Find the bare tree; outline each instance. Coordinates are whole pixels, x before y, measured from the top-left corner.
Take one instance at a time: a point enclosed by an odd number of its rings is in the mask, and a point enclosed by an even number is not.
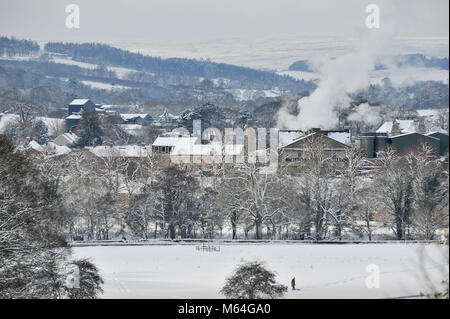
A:
[[[411,152],[406,156],[406,160],[412,173],[414,197],[414,214],[412,217],[412,221],[415,232],[420,238],[428,240],[434,239],[437,230],[448,227],[448,167],[440,163],[433,155],[433,150],[428,144],[422,144],[419,151]]]

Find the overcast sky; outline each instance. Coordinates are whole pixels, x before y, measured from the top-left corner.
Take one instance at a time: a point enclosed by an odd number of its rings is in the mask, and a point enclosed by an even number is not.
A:
[[[374,0],[370,1],[360,0],[221,0],[76,0],[69,1],[61,0],[0,0],[0,35],[5,35],[38,40],[89,41],[142,40],[162,40],[227,38],[234,37],[259,37],[270,35],[285,34],[303,36],[337,36],[356,37],[364,26],[366,16],[365,7],[368,3],[377,3],[381,10],[381,28],[386,27],[392,28],[396,35],[402,37],[449,37],[449,0]],[[66,15],[65,8],[70,3],[79,4],[81,29],[67,29],[65,25]]]

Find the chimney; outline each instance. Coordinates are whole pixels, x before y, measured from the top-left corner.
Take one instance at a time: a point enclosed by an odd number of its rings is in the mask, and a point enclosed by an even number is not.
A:
[[[394,119],[391,130],[390,135],[393,136],[400,135],[402,132],[400,128],[400,126],[397,120],[395,119]]]
[[[248,154],[250,150],[252,152],[256,151],[256,134],[254,128],[253,130],[253,125],[252,120],[248,119],[247,120],[245,127],[245,153]]]
[[[322,130],[319,128],[312,128],[310,129],[305,133],[310,134],[319,132]]]

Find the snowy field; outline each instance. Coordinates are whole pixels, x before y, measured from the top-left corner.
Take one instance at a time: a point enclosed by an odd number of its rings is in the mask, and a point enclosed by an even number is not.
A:
[[[443,258],[443,249],[449,248],[436,245],[404,244],[347,244],[341,245],[319,244],[277,244],[220,244],[220,252],[207,252],[197,251],[194,244],[184,245],[120,246],[94,246],[73,248],[76,257],[88,257],[99,267],[105,281],[103,298],[223,298],[218,292],[222,286],[226,277],[243,261],[259,260],[266,262],[267,267],[278,274],[278,281],[288,286],[292,277],[295,276],[299,290],[287,292],[286,298],[382,298],[412,296],[427,289],[422,279],[424,274],[420,269],[419,251],[424,251],[427,256],[425,266],[426,272],[434,283],[439,283],[449,272]],[[370,264],[378,265],[380,274],[379,288],[367,288],[365,282],[368,275],[366,268]]]

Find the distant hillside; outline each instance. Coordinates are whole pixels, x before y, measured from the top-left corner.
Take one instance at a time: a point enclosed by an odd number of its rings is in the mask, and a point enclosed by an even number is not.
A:
[[[27,40],[20,40],[13,37],[10,38],[6,37],[0,37],[0,56],[21,56],[30,55],[39,52],[40,48],[36,42]]]
[[[269,89],[275,87],[292,90],[305,89],[305,81],[301,80],[297,80],[288,76],[279,75],[273,72],[257,70],[228,64],[212,62],[208,60],[202,61],[192,59],[178,58],[170,58],[166,59],[134,53],[102,44],[88,43],[79,44],[71,43],[62,43],[50,42],[45,45],[45,50],[52,53],[63,54],[69,56],[74,60],[84,62],[101,65],[108,65],[121,67],[143,71],[150,73],[200,77],[211,79],[216,78],[224,78],[234,80],[245,81],[259,84],[259,88],[264,89]]]
[[[407,54],[403,55],[398,55],[391,57],[384,57],[379,59],[375,66],[375,69],[387,69],[389,64],[392,63],[398,68],[405,67],[422,67],[437,68],[445,70],[449,70],[449,58],[445,58],[429,57],[422,54]]]
[[[406,54],[402,55],[388,56],[380,57],[377,61],[375,65],[375,70],[381,70],[388,69],[389,65],[393,65],[398,68],[407,67],[419,67],[436,68],[445,70],[449,70],[449,58],[445,57],[444,58],[432,57],[417,53],[418,54]],[[294,71],[314,72],[315,70],[310,65],[309,61],[305,60],[300,60],[293,63],[289,66],[289,70]]]
[[[293,71],[297,71],[312,72],[314,71],[310,66],[307,60],[300,60],[293,63],[289,66],[289,70]]]

